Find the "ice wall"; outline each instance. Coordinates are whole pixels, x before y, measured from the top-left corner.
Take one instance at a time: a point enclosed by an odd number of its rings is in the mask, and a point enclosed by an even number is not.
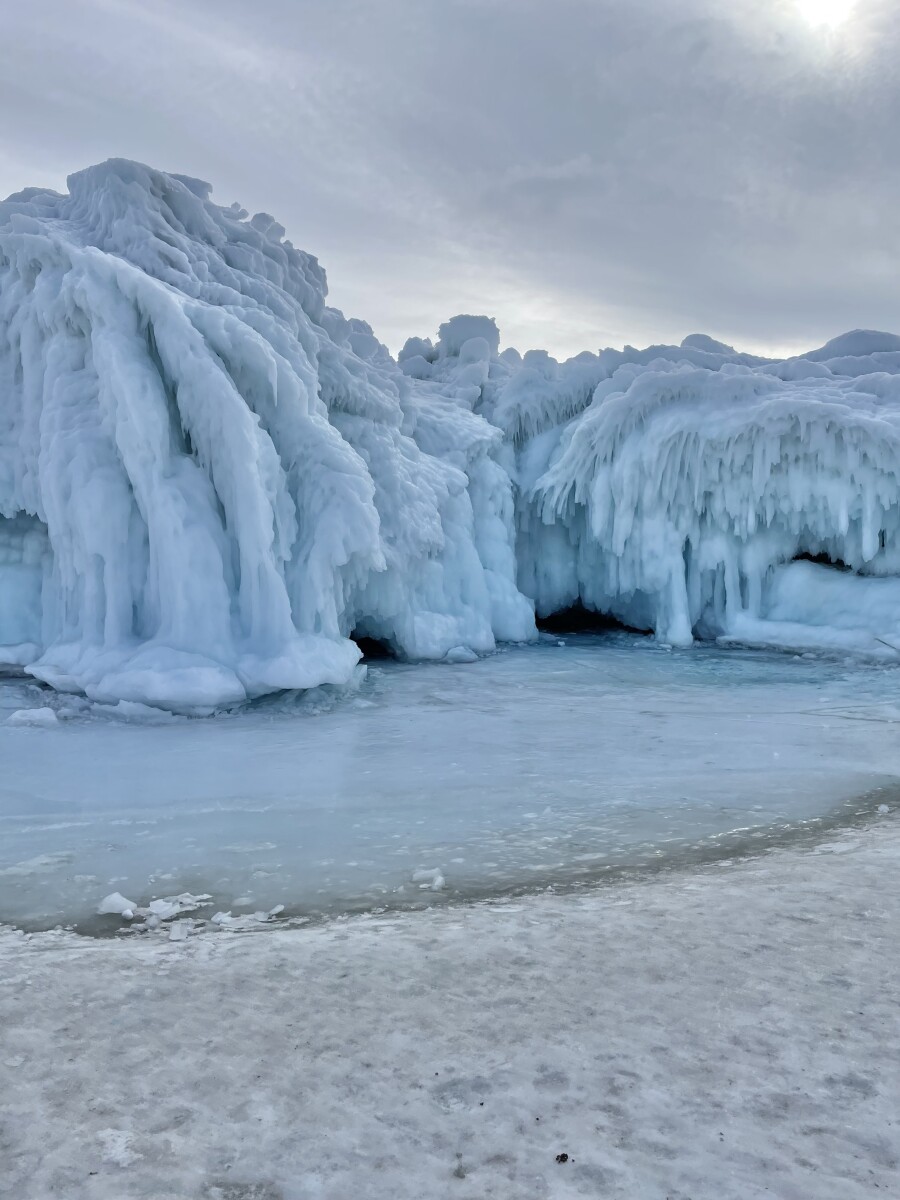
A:
[[[620,362],[596,388],[590,404],[578,415],[528,442],[518,455],[520,584],[543,614],[580,602],[677,645],[716,635],[779,645],[827,645],[885,653],[885,641],[900,646],[900,376],[877,369],[893,351],[887,335],[870,351],[873,335],[860,335],[867,354],[849,356],[857,370],[846,373],[845,357],[749,365],[732,353],[705,367],[678,348]],[[792,559],[816,558],[847,568],[841,573]],[[875,592],[863,579],[884,576]]]
[[[325,276],[315,259],[293,248],[272,218],[214,205],[206,184],[114,160],[70,177],[68,195],[29,189],[0,206],[0,660],[18,662],[42,680],[104,700],[128,699],[201,712],[268,691],[347,681],[360,654],[348,635],[355,630],[384,639],[408,657],[440,657],[460,645],[482,653],[502,639],[534,636],[533,609],[514,584],[511,480],[494,460],[502,435],[481,417],[437,395],[417,393],[367,327],[325,306]]]
[[[543,352],[496,352],[496,330],[468,316],[443,325],[437,345],[412,338],[399,357],[404,372],[460,396],[504,433],[503,461],[515,484],[518,581],[541,617],[580,604],[675,644],[689,644],[696,636],[779,646],[844,649],[895,659],[900,647],[900,337],[868,330],[845,334],[810,354],[779,362],[744,354],[705,335],[691,335],[680,345],[584,353],[560,365]]]
[[[404,657],[454,660],[535,636],[534,618],[579,603],[681,645],[698,636],[900,654],[900,337],[866,331],[847,334],[804,356],[774,363],[696,334],[680,345],[584,353],[561,365],[541,351],[500,350],[500,332],[489,317],[457,315],[440,327],[437,339],[411,338],[395,362],[366,325],[327,306],[325,276],[315,259],[293,247],[272,217],[215,205],[205,183],[116,160],[71,176],[67,195],[32,189],[0,203],[0,659],[56,686],[106,701],[131,700],[197,713],[276,690],[352,679],[359,653],[350,636],[379,638]]]

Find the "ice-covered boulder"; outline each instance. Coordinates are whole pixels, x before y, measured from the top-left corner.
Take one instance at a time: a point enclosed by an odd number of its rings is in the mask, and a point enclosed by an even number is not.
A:
[[[213,204],[205,183],[116,159],[71,176],[67,196],[29,188],[0,206],[0,657],[57,686],[109,702],[127,700],[199,712],[276,689],[348,680],[360,654],[349,636],[355,629],[411,657],[440,658],[459,644],[479,653],[492,649],[496,638],[533,636],[532,608],[515,587],[510,479],[492,460],[502,435],[481,418],[435,393],[417,394],[368,327],[327,307],[325,274],[313,257],[294,248],[273,218]]]

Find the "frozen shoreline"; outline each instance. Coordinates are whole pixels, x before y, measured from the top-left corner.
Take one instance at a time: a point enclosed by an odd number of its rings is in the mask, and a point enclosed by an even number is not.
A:
[[[1,1196],[82,1200],[174,1199],[281,1200],[440,1196],[548,1198],[586,1196],[737,1200],[766,1196],[843,1200],[891,1192],[900,1154],[900,1029],[896,1006],[900,978],[895,932],[900,914],[900,821],[892,816],[832,837],[813,849],[791,849],[565,896],[544,894],[509,902],[336,921],[321,927],[244,936],[224,932],[173,944],[159,940],[94,941],[67,934],[0,934],[0,1026],[4,1031],[0,1096]]]
[[[742,841],[757,849],[794,831],[900,799],[900,744],[888,734],[900,717],[897,668],[711,647],[665,652],[644,637],[579,634],[507,651],[466,666],[383,664],[372,668],[359,691],[341,700],[286,697],[232,717],[207,721],[176,719],[152,727],[83,717],[46,728],[0,725],[0,920],[38,930],[73,924],[82,932],[113,933],[114,922],[96,916],[98,902],[115,891],[141,905],[184,892],[210,894],[206,918],[218,910],[250,913],[283,904],[290,913],[312,916],[417,906],[423,894],[415,873],[439,871],[446,900],[470,900],[603,877],[632,869],[735,853]],[[0,686],[0,712],[43,700],[17,685]]]

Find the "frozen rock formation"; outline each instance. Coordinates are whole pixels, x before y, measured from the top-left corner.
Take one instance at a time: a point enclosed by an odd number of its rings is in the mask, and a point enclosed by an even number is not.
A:
[[[401,656],[463,662],[504,642],[534,638],[534,618],[579,604],[681,645],[699,636],[789,646],[827,646],[895,657],[900,644],[900,337],[868,331],[847,334],[804,356],[774,363],[697,334],[678,346],[585,353],[560,365],[542,351],[500,350],[500,333],[489,317],[457,316],[440,327],[437,342],[413,337],[395,362],[366,325],[326,306],[326,277],[314,258],[294,248],[272,217],[215,205],[204,183],[115,160],[71,176],[68,195],[30,188],[0,204],[0,662],[92,699],[204,713],[273,690],[347,682],[360,655],[351,635],[377,639]]]
[[[381,638],[409,657],[440,657],[458,645],[489,652],[496,640],[533,637],[533,608],[515,587],[511,481],[494,459],[502,434],[464,407],[418,393],[361,321],[349,321],[325,304],[325,275],[314,258],[293,248],[272,218],[212,204],[208,185],[117,160],[71,176],[68,195],[30,189],[0,205],[0,657],[59,687],[106,701],[129,700],[199,712],[272,690],[345,682],[360,656],[350,632]]]

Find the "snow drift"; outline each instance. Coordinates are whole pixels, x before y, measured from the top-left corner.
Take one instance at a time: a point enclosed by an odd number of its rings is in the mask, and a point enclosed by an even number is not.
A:
[[[327,307],[325,275],[314,258],[294,248],[273,218],[213,204],[206,183],[113,160],[70,177],[68,195],[30,188],[0,204],[0,659],[62,689],[107,702],[127,701],[201,713],[276,689],[346,683],[360,655],[351,635],[379,639],[403,657],[460,660],[535,636],[534,618],[578,603],[678,643],[711,636],[787,645],[831,645],[893,655],[900,642],[900,337],[870,332],[851,333],[803,357],[776,364],[695,334],[680,346],[583,354],[561,365],[542,352],[499,351],[499,330],[488,317],[459,316],[442,325],[437,343],[411,338],[395,362],[366,325]]]

